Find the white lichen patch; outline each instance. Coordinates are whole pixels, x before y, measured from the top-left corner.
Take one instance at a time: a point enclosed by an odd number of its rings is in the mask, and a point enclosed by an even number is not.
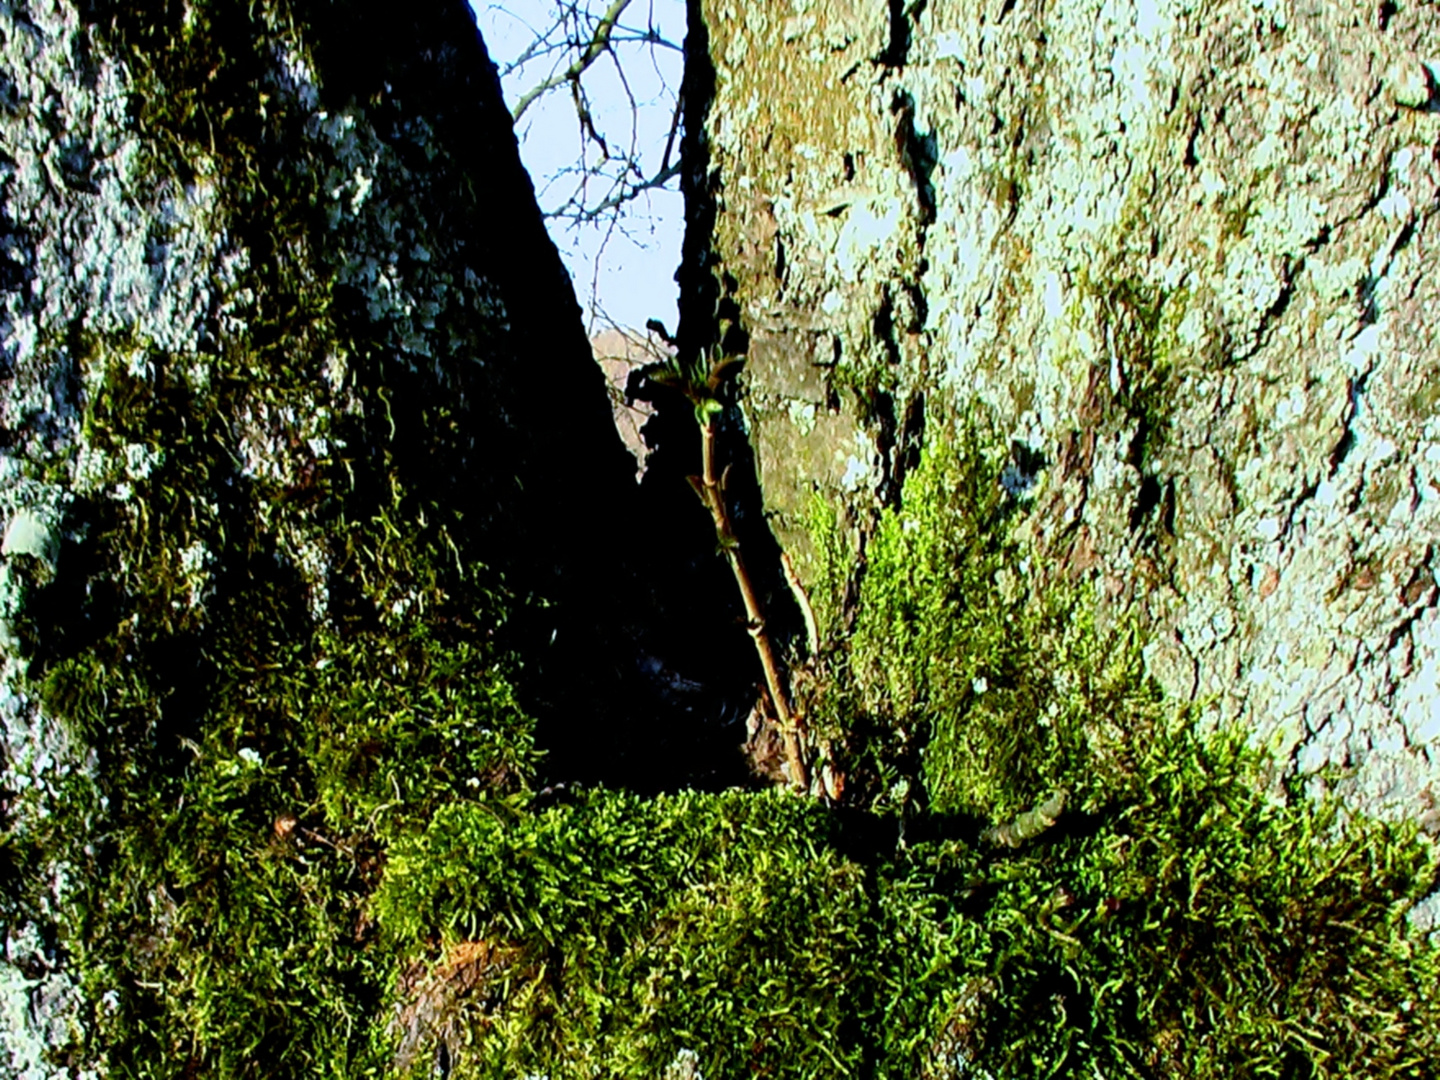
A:
[[[27,556],[35,559],[53,572],[58,564],[60,541],[59,515],[55,508],[27,508],[16,513],[6,526],[0,546],[0,554],[9,559],[21,556]]]
[[[173,602],[176,607],[182,606],[202,614],[213,587],[211,569],[216,560],[214,554],[203,540],[195,540],[179,551],[181,577],[186,591],[183,599],[177,598]]]
[[[198,184],[187,191],[144,173],[140,141],[127,130],[128,78],[121,65],[97,52],[92,72],[76,72],[74,39],[89,32],[72,24],[73,14],[62,4],[34,12],[38,33],[14,33],[6,39],[0,58],[15,87],[17,108],[0,116],[0,132],[14,159],[5,210],[32,246],[27,256],[34,273],[29,297],[6,293],[3,314],[10,326],[5,344],[12,363],[23,365],[45,331],[83,311],[86,327],[98,334],[122,330],[143,314],[157,348],[178,351],[192,346],[215,284],[210,272],[211,257],[223,237],[211,223],[214,191]],[[59,138],[51,134],[49,117],[61,117],[65,134]],[[70,193],[68,198],[54,198],[56,190]]]
[[[146,480],[156,468],[163,463],[165,455],[163,449],[141,444],[132,443],[125,446],[123,452],[124,468],[125,474],[130,481]]]
[[[700,1059],[698,1054],[693,1050],[688,1048],[682,1048],[665,1068],[662,1074],[662,1080],[704,1080],[704,1075],[699,1066]]]
[[[798,400],[791,400],[787,405],[787,410],[792,422],[801,436],[807,436],[815,429],[816,407],[814,403]]]
[[[856,203],[850,207],[835,242],[834,255],[835,272],[847,281],[859,276],[861,269],[874,260],[883,248],[894,242],[894,235],[901,222],[902,206],[898,199],[887,199],[877,205],[867,200]]]
[[[45,1080],[62,1075],[46,1066],[45,1050],[69,1043],[82,1001],[79,989],[65,971],[40,963],[38,977],[25,973],[19,965],[48,955],[32,924],[19,920],[8,927],[4,947],[5,962],[0,964],[0,1071],[23,1080]],[[5,740],[5,784],[13,791],[8,826],[17,839],[23,839],[32,827],[43,826],[47,805],[57,791],[95,775],[96,755],[73,744],[63,727],[47,718],[21,689],[29,662],[10,655],[0,655],[0,736]],[[49,888],[40,915],[57,918],[66,901],[66,868],[57,865],[45,868]],[[92,1078],[99,1075],[89,1069],[79,1069],[76,1075]]]
[[[844,469],[839,481],[842,488],[847,491],[874,490],[880,481],[879,457],[868,436],[861,432],[855,432],[854,437],[854,450],[847,454],[842,450],[836,452],[844,459]]]
[[[1406,658],[1412,674],[1401,687],[1394,703],[1396,715],[1405,729],[1407,741],[1412,747],[1423,748],[1430,756],[1440,755],[1440,619],[1432,612],[1410,633],[1412,653]]]
[[[455,255],[454,239],[415,232],[416,223],[425,221],[423,182],[400,161],[391,145],[378,137],[363,118],[353,111],[335,113],[316,111],[310,119],[309,132],[331,159],[323,186],[330,200],[327,209],[330,228],[343,236],[344,263],[338,268],[337,282],[357,288],[364,298],[368,319],[388,329],[398,355],[425,359],[453,351],[445,313],[456,303],[489,314],[498,314],[498,303],[475,274],[467,272],[458,281],[440,267],[439,254]],[[427,124],[416,121],[401,129],[410,142],[433,158],[433,136]],[[384,200],[372,197],[377,186],[388,193]]]
[[[283,551],[305,582],[307,605],[310,617],[317,625],[323,623],[328,615],[329,603],[329,577],[331,561],[327,546],[319,536],[307,535],[297,528],[287,528],[283,535]]]
[[[5,955],[22,963],[34,959],[42,973],[38,978],[27,978],[18,966],[0,963],[0,1070],[15,1080],[48,1080],[61,1074],[45,1064],[48,1050],[67,1044],[74,1036],[71,1018],[79,1012],[82,1003],[80,989],[64,972],[49,970],[43,959],[48,951],[34,924],[27,923],[13,928],[3,943]],[[98,1080],[101,1074],[93,1068],[80,1068],[72,1071],[77,1080]]]
[[[1266,199],[1246,222],[1244,233],[1229,249],[1225,258],[1223,279],[1217,284],[1217,294],[1226,313],[1237,327],[1245,328],[1247,340],[1253,340],[1261,317],[1274,307],[1283,290],[1288,287],[1295,260],[1320,236],[1325,226],[1325,207],[1314,195],[1306,192],[1289,192],[1276,199]]]

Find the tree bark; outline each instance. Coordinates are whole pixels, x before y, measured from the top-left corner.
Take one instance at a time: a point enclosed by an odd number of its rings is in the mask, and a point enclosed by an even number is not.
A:
[[[635,520],[633,465],[618,441],[567,274],[545,232],[493,68],[462,0],[391,6],[324,2],[152,4],[36,0],[0,7],[0,501],[0,627],[5,647],[0,687],[7,838],[57,837],[52,866],[5,884],[7,1014],[31,1025],[0,1035],[0,1059],[22,1073],[66,1047],[76,1000],[50,930],[97,869],[101,839],[57,836],[85,812],[96,838],[121,806],[127,754],[146,775],[179,776],[218,730],[262,741],[277,722],[273,672],[298,685],[326,661],[323,643],[365,634],[382,656],[423,622],[432,638],[577,638],[595,656],[614,646],[580,630],[615,598],[605,593],[625,545],[624,530],[595,524]],[[65,703],[92,693],[104,727],[79,731]],[[575,483],[574,445],[585,446],[585,483]],[[587,677],[555,676],[552,682],[584,694]],[[563,643],[545,657],[584,655]],[[388,666],[375,679],[405,678]]]
[[[1077,581],[1097,584],[1104,618],[1140,620],[1148,669],[1174,700],[1201,704],[1204,724],[1238,726],[1277,751],[1284,770],[1371,813],[1430,821],[1440,778],[1440,633],[1436,564],[1440,524],[1440,444],[1434,347],[1440,284],[1428,269],[1440,190],[1435,83],[1440,14],[1424,5],[1362,13],[1347,4],[1155,3],[784,4],[702,0],[717,75],[708,128],[716,259],[751,338],[744,385],[768,513],[808,588],[820,572],[803,518],[813,494],[839,507],[858,548],[879,507],[896,504],[918,448],[935,438],[926,416],[979,416],[1010,451],[1032,591]]]

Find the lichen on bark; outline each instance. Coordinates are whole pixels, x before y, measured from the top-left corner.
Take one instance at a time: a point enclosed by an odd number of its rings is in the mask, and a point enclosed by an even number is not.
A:
[[[710,130],[718,204],[714,251],[752,336],[747,399],[771,520],[810,584],[819,573],[804,522],[812,491],[836,503],[858,546],[881,505],[895,505],[916,444],[947,436],[919,422],[926,414],[977,415],[1024,479],[1027,512],[1010,526],[1034,548],[1025,576],[1035,592],[1080,579],[1102,585],[1102,620],[1140,617],[1149,669],[1174,699],[1204,703],[1206,722],[1248,731],[1317,787],[1340,790],[1357,809],[1426,821],[1435,796],[1436,634],[1434,415],[1423,399],[1433,284],[1423,270],[1424,239],[1434,227],[1436,112],[1405,90],[1404,72],[1436,63],[1434,13],[1419,6],[1360,20],[1342,5],[1182,3],[866,7],[829,3],[733,6],[706,3],[719,69]]]
[[[1440,1027],[1436,952],[1404,920],[1436,885],[1436,854],[1409,799],[1430,768],[1434,609],[1431,397],[1417,380],[1430,291],[1417,254],[1434,217],[1428,110],[1408,49],[1433,39],[1429,13],[1395,11],[1370,28],[1276,4],[712,5],[696,1],[687,89],[684,355],[748,353],[742,409],[724,411],[733,483],[746,485],[750,433],[763,482],[726,508],[770,600],[791,594],[757,508],[763,491],[824,634],[787,665],[812,730],[835,748],[818,772],[838,808],[777,791],[671,792],[731,729],[626,724],[634,687],[664,685],[677,714],[728,705],[665,664],[662,570],[638,577],[621,541],[645,507],[700,536],[647,554],[692,585],[726,569],[692,496],[668,406],[651,421],[660,447],[638,493],[562,269],[541,228],[485,52],[459,0],[381,10],[325,0],[131,4],[1,4],[4,268],[0,566],[6,770],[0,901],[11,1000],[41,997],[40,1028],[5,1051],[36,1074],[337,1075],[453,1069],[456,1075],[1156,1075],[1428,1075]],[[566,716],[570,738],[541,761],[541,730],[524,704]],[[636,767],[637,732],[662,749],[663,778]],[[747,670],[717,632],[715,654],[753,701]],[[1344,724],[1353,770],[1324,767]]]
[[[334,899],[305,946],[311,1021],[245,999],[255,985],[207,981],[190,946],[220,904],[285,905],[375,871],[373,842],[446,793],[507,797],[531,781],[534,730],[515,704],[501,627],[525,623],[531,595],[575,596],[577,537],[554,518],[569,479],[559,434],[590,444],[589,483],[565,503],[581,517],[623,507],[634,487],[561,263],[545,235],[495,80],[470,14],[461,3],[427,3],[399,12],[332,3],[77,4],[37,0],[0,6],[3,259],[3,568],[6,859],[26,872],[6,884],[7,994],[32,992],[17,970],[85,980],[79,1013],[74,989],[44,991],[60,1012],[39,1014],[45,1046],[7,1042],[9,1060],[37,1069],[98,1065],[107,1046],[163,1044],[201,1013],[218,1019],[193,1053],[210,1068],[242,1049],[224,1043],[234,1024],[264,1033],[273,1068],[319,1049],[313,1024],[378,990],[354,932],[360,894]],[[264,853],[271,819],[300,823],[273,840],[308,846],[313,864],[290,873]],[[283,922],[257,915],[253,960],[258,972],[285,950]],[[342,1059],[364,1054],[365,1030],[323,1036]],[[93,939],[85,928],[133,911],[131,931]],[[165,849],[178,839],[195,862],[177,867]],[[192,808],[230,805],[217,821]],[[604,560],[605,536],[583,548]]]

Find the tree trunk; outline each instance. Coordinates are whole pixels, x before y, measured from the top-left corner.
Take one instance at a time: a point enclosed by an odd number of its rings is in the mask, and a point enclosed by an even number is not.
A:
[[[632,463],[619,443],[567,275],[543,227],[493,68],[462,0],[390,5],[307,3],[120,4],[33,0],[0,8],[0,288],[3,552],[0,562],[6,850],[7,995],[39,994],[49,1005],[5,1010],[49,1026],[5,1043],[19,1068],[67,1046],[63,951],[89,947],[78,928],[116,864],[104,838],[146,800],[126,788],[137,775],[155,786],[155,829],[187,805],[182,786],[215,761],[287,762],[311,686],[346,649],[372,659],[355,684],[424,698],[452,685],[420,661],[447,648],[489,641],[534,652],[531,706],[584,699],[592,728],[636,705],[603,670],[634,645],[586,631],[612,612],[637,506]],[[285,806],[274,828],[288,837],[297,819]]]
[[[768,513],[807,584],[822,591],[823,566],[805,517],[813,496],[841,507],[859,551],[882,506],[897,506],[918,456],[956,416],[991,433],[1006,486],[1020,509],[1005,527],[1033,553],[1021,571],[1032,594],[1079,582],[1094,585],[1102,621],[1139,620],[1147,669],[1173,700],[1197,703],[1204,724],[1238,726],[1277,751],[1286,772],[1334,787],[1353,808],[1433,824],[1440,765],[1440,621],[1435,573],[1440,522],[1440,429],[1435,346],[1440,287],[1427,262],[1437,226],[1440,18],[1432,7],[1215,3],[774,4],[703,0],[716,76],[707,129],[717,269],[751,334],[746,399]]]
[[[624,1062],[647,1075],[750,1068],[813,1073],[821,1060],[943,1076],[966,1070],[983,1020],[1007,1048],[1006,971],[974,972],[974,954],[1006,964],[1048,947],[1034,986],[1069,972],[1084,944],[1147,934],[1134,1000],[1171,1002],[1141,1033],[1155,1074],[1189,1075],[1167,1048],[1227,1020],[1159,955],[1184,931],[1186,964],[1224,963],[1201,913],[1215,892],[1231,939],[1279,934],[1184,844],[1214,833],[1246,874],[1251,825],[1295,841],[1328,889],[1315,910],[1365,917],[1334,951],[1308,977],[1344,1002],[1382,961],[1400,971],[1367,1021],[1387,1053],[1434,1030],[1391,922],[1400,889],[1419,896],[1422,854],[1405,833],[1325,849],[1326,815],[1279,819],[1248,805],[1215,826],[1203,754],[1167,773],[1154,689],[1199,728],[1238,730],[1277,753],[1276,791],[1337,792],[1355,811],[1434,826],[1440,731],[1440,439],[1434,321],[1440,289],[1424,260],[1437,214],[1436,12],[1256,3],[779,5],[695,0],[688,72],[681,359],[712,345],[750,358],[704,470],[689,407],[652,421],[660,451],[637,489],[562,266],[543,231],[490,63],[463,3],[27,1],[0,5],[0,717],[5,725],[0,894],[7,1017],[0,1062],[62,1073],[114,1056],[188,1076],[384,1067],[392,998],[424,986],[438,944],[476,999],[474,1031],[522,1060]],[[741,539],[768,633],[793,639],[772,658],[817,746],[815,789],[876,814],[831,813],[778,795],[557,795],[544,780],[726,787],[713,753],[737,732],[706,718],[759,685],[733,584],[683,476],[732,471],[724,525]],[[996,717],[1040,730],[1067,686],[1071,702],[1111,701],[1070,744],[993,731],[994,760],[970,753],[965,725]],[[1065,861],[1089,840],[1115,882],[1102,888]],[[1045,1039],[1063,999],[1020,983]],[[1099,961],[1090,1006],[1133,976]],[[1021,646],[1081,642],[1049,669]],[[1144,823],[1172,829],[1144,871]],[[686,1026],[703,1012],[721,1035],[694,1047]],[[655,568],[630,554],[643,517]],[[1311,899],[1275,886],[1286,920]],[[1399,866],[1346,868],[1379,850]],[[573,940],[536,920],[560,911]],[[1360,1030],[1336,1013],[1326,1038]]]

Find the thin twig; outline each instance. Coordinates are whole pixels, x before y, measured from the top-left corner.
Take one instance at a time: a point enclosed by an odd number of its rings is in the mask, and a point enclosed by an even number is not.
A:
[[[663,169],[652,178],[623,189],[619,194],[612,195],[590,210],[582,212],[582,217],[592,219],[633,199],[646,190],[662,187],[681,172],[681,166],[678,162]]]
[[[683,109],[684,96],[682,91],[677,97],[665,148],[662,158],[660,173],[665,173],[670,167],[670,159]]]
[[[812,658],[818,656],[820,646],[817,622],[810,602],[788,553],[781,551],[780,560],[788,586],[801,612],[806,629],[808,653]]]
[[[802,738],[804,727],[803,718],[792,710],[767,629],[763,607],[744,562],[738,541],[732,529],[724,493],[724,474],[717,477],[715,460],[716,420],[713,413],[707,413],[702,429],[702,474],[695,487],[712,515],[718,541],[730,564],[746,609],[747,625],[762,665],[768,690],[777,712],[792,783],[800,791],[809,791],[809,777],[803,754]]]
[[[516,124],[531,104],[542,95],[568,81],[574,82],[602,55],[609,50],[611,33],[619,17],[632,0],[612,0],[611,4],[599,21],[589,43],[581,54],[561,73],[545,80],[525,93],[518,102],[513,113],[513,120]]]

